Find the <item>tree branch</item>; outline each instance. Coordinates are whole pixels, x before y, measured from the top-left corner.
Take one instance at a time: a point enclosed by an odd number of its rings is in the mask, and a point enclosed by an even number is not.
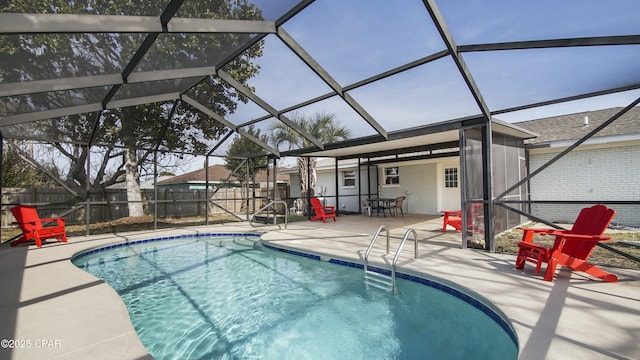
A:
[[[82,198],[76,189],[72,189],[68,184],[61,180],[58,176],[48,169],[40,164],[28,154],[21,149],[16,143],[15,141],[7,141],[6,143],[9,148],[13,151],[24,161],[28,164],[37,169],[45,174],[54,181],[75,197]]]

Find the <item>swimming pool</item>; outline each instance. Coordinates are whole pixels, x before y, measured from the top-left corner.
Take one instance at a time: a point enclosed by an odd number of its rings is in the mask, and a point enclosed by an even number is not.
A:
[[[81,253],[73,258],[73,263],[108,283],[117,291],[126,305],[133,324],[142,342],[155,359],[209,359],[213,358],[246,359],[426,359],[430,358],[499,359],[514,359],[518,356],[515,335],[506,322],[488,307],[452,288],[430,286],[403,279],[397,280],[400,293],[396,294],[365,286],[359,265],[337,260],[331,260],[347,266],[339,266],[310,255],[271,250],[257,244],[258,237],[254,235],[210,234],[206,236],[191,236],[146,240],[142,242],[117,245]]]

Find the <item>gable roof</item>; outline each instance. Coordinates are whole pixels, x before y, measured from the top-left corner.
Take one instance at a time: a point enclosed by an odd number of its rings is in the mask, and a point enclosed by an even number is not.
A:
[[[201,169],[172,177],[164,181],[158,182],[158,185],[164,185],[188,183],[203,183],[206,179],[206,173],[208,170],[209,182],[221,182],[229,178],[230,181],[238,181],[237,177],[233,176],[229,177],[231,171],[227,169],[224,165],[218,164],[208,166],[208,169]],[[265,170],[261,170],[256,173],[256,182],[267,182],[267,174]],[[288,181],[290,176],[282,174],[279,172],[277,176],[277,181]],[[269,173],[270,177],[269,181],[272,181],[272,174]]]
[[[538,137],[526,140],[525,143],[530,144],[538,144],[580,139],[600,125],[611,118],[623,108],[622,107],[593,111],[589,111],[515,123],[516,125],[538,134]],[[592,137],[595,139],[600,138],[611,137],[625,135],[637,135],[640,139],[640,107],[634,107],[622,116],[614,121]],[[585,126],[585,119],[589,123]]]

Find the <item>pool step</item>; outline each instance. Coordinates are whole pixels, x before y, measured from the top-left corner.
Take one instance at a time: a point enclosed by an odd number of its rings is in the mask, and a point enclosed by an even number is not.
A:
[[[366,270],[364,276],[365,280],[365,284],[385,290],[392,291],[394,287],[394,282],[391,276],[368,270]]]

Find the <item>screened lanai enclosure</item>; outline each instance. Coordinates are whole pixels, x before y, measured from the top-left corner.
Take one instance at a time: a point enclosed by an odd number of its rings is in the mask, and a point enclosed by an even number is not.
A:
[[[487,249],[493,250],[494,234],[530,218],[531,195],[528,183],[533,176],[544,176],[544,169],[528,171],[524,141],[537,135],[518,127],[514,122],[618,106],[619,112],[569,147],[567,153],[621,117],[640,102],[640,15],[636,1],[445,1],[439,0],[373,1],[369,0],[265,1],[235,0],[151,0],[143,2],[3,0],[0,6],[0,121],[5,173],[10,152],[25,167],[37,168],[68,195],[56,206],[35,194],[30,201],[54,212],[90,222],[92,211],[108,208],[112,215],[138,202],[147,214],[158,215],[159,206],[187,202],[209,207],[226,207],[210,200],[220,183],[200,197],[159,198],[157,180],[162,171],[182,165],[189,159],[207,165],[214,159],[235,160],[233,172],[243,179],[244,189],[238,196],[244,204],[255,195],[254,166],[270,171],[266,177],[276,183],[277,170],[284,159],[327,158],[356,161],[364,167],[392,158],[397,162],[453,157],[460,161],[460,204],[466,218],[474,209]],[[303,121],[319,114],[330,115],[347,135],[341,137],[311,130]],[[592,201],[625,207],[640,205],[638,194],[628,194],[623,200],[599,198],[597,186],[608,186],[595,181]],[[116,183],[126,183],[127,197],[116,201],[107,195]],[[143,196],[134,196],[144,174],[157,184]],[[289,129],[290,141],[275,141],[275,128]],[[571,203],[570,198],[536,199],[535,203]],[[2,200],[3,218],[17,200]],[[267,189],[263,197],[272,200],[287,196]],[[371,196],[370,189],[360,188],[357,196]],[[339,193],[324,195],[337,200]]]

